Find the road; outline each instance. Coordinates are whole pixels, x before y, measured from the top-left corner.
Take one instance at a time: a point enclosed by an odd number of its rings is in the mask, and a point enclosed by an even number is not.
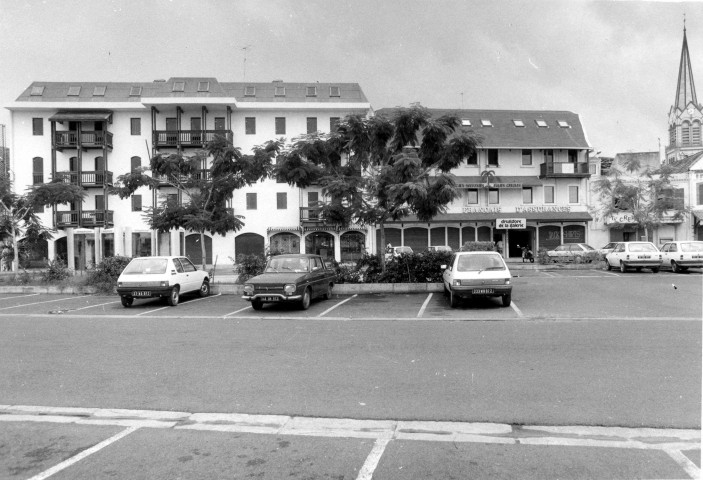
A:
[[[691,478],[700,472],[702,275],[687,275],[585,271],[566,272],[533,272],[514,280],[513,306],[503,309],[497,300],[486,300],[451,309],[441,294],[373,295],[346,296],[313,303],[307,312],[276,304],[256,313],[242,299],[231,295],[185,300],[175,309],[157,301],[139,301],[125,310],[116,297],[0,295],[0,413],[0,478],[31,478],[114,436],[125,435],[54,474],[50,478],[193,478],[219,478],[223,472],[239,472],[233,478],[259,475],[263,478],[442,478],[486,477],[497,478]],[[141,468],[125,467],[124,458],[141,458]],[[217,428],[236,435],[212,435]],[[224,452],[241,449],[242,458]]]

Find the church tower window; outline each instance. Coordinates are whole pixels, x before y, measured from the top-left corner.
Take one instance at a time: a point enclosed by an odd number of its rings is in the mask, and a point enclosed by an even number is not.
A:
[[[688,121],[684,121],[682,124],[681,128],[682,132],[682,140],[681,142],[682,146],[690,146],[691,144],[690,128],[690,124]]]
[[[702,144],[701,141],[701,125],[700,121],[696,120],[695,120],[692,125],[691,130],[691,139],[692,145],[699,146]]]

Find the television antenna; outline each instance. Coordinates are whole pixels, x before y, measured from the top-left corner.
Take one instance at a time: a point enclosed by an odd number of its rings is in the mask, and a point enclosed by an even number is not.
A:
[[[246,65],[248,50],[253,46],[250,44],[240,48],[244,51],[243,66],[243,81],[247,80],[246,79]]]

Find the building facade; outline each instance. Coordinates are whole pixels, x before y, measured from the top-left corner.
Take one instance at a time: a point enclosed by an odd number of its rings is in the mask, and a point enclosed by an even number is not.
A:
[[[349,114],[370,115],[371,108],[359,85],[351,83],[250,83],[220,82],[214,78],[173,78],[146,83],[76,82],[33,82],[8,108],[11,112],[11,147],[13,151],[10,166],[17,191],[22,192],[27,186],[57,179],[81,185],[88,194],[82,204],[62,206],[39,213],[44,225],[55,227],[59,231],[47,246],[46,257],[63,256],[70,268],[83,269],[110,255],[140,256],[161,254],[188,255],[198,264],[202,261],[199,234],[178,229],[162,235],[152,231],[143,217],[145,207],[156,205],[175,191],[166,185],[153,191],[144,188],[124,200],[107,192],[118,177],[137,167],[148,165],[150,157],[157,153],[193,154],[216,135],[224,135],[245,153],[269,140],[283,137],[289,140],[301,134],[330,131],[340,119]],[[301,212],[316,195],[269,179],[235,193],[231,207],[244,218],[245,227],[240,231],[206,237],[206,263],[228,264],[239,254],[263,252],[266,244],[280,250],[288,249],[317,248],[330,256],[341,255],[340,246],[351,237],[345,232],[333,231],[331,242],[325,233],[301,228]],[[362,245],[366,245],[367,233],[363,230],[355,232],[363,236]],[[322,235],[327,243],[315,240]]]

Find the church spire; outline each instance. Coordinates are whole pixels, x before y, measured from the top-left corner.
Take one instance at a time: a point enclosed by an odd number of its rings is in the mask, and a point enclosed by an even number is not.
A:
[[[684,33],[679,72],[676,96],[674,104],[675,109],[684,110],[692,101],[694,105],[698,106],[697,98],[696,94],[687,42],[686,34],[685,19],[684,21]]]

